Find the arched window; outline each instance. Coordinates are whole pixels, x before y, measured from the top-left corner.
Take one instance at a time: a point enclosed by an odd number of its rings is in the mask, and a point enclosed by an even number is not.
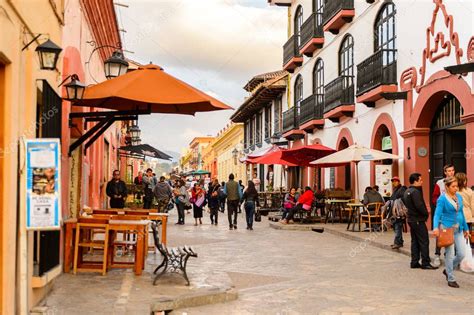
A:
[[[354,62],[353,55],[354,45],[353,38],[349,33],[344,39],[340,47],[339,54],[339,76],[354,76]]]
[[[297,39],[297,42],[298,48],[301,44],[301,34],[303,22],[303,8],[300,4],[297,9],[295,14],[294,27],[294,33]]]
[[[295,81],[294,90],[294,105],[296,109],[297,113],[299,113],[299,111],[300,105],[303,99],[303,79],[301,75],[298,75]]]
[[[319,95],[323,95],[324,93],[324,63],[323,61],[320,57],[316,62],[313,71],[313,94]]]
[[[387,3],[382,7],[377,16],[374,27],[375,39],[374,47],[375,53],[383,49],[383,65],[385,66],[390,64],[396,60],[396,40],[395,19],[396,11],[394,3]]]
[[[322,17],[324,5],[324,0],[313,0],[313,12],[317,13],[316,14],[316,18],[317,24],[318,26],[322,26]]]

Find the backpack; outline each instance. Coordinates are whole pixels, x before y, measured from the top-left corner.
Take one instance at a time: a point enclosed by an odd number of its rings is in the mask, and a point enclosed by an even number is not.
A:
[[[400,198],[393,201],[392,209],[392,216],[396,218],[401,218],[403,219],[407,217],[408,211],[408,210],[403,202],[401,198]]]

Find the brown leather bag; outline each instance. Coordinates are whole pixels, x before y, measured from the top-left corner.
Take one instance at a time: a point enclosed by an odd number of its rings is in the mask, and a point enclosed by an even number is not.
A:
[[[441,248],[443,247],[447,247],[453,244],[454,244],[454,228],[441,228],[440,226],[439,231],[439,236],[437,240],[437,246]]]

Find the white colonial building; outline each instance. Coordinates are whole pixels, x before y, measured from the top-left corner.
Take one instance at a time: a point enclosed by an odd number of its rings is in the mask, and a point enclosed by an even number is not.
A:
[[[244,149],[245,157],[262,155],[270,149],[276,143],[284,146],[289,143],[284,139],[280,139],[283,129],[283,109],[282,104],[285,102],[288,76],[288,72],[284,71],[276,71],[258,75],[252,78],[243,88],[250,94],[232,116],[231,119],[234,123],[244,123]],[[285,170],[279,165],[247,164],[246,175],[248,180],[252,180],[256,175],[260,180],[260,190],[277,189],[286,187]]]
[[[435,180],[442,176],[443,164],[453,163],[458,171],[465,171],[470,179],[474,182],[474,159],[470,159],[474,144],[474,102],[473,89],[474,43],[473,36],[474,6],[472,0],[427,0],[421,1],[391,0],[268,0],[273,5],[287,6],[288,12],[288,39],[283,48],[283,69],[290,73],[287,95],[283,103],[283,137],[289,140],[292,147],[315,143],[319,143],[339,150],[355,143],[399,155],[403,159],[369,164],[359,163],[360,184],[358,193],[363,193],[363,187],[377,183],[387,184],[387,177],[398,175],[407,184],[409,174],[416,171],[421,173],[425,179],[425,196],[427,200]],[[310,168],[296,170],[290,173],[290,185],[317,185],[322,188],[336,187],[354,190],[354,166],[320,170]],[[389,185],[381,191],[390,190]]]

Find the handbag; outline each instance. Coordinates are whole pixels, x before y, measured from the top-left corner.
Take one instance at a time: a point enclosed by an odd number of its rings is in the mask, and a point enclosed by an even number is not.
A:
[[[255,212],[255,216],[254,220],[257,222],[261,222],[261,215],[259,211],[257,211]]]
[[[437,246],[441,248],[450,246],[455,243],[454,242],[454,227],[448,228],[439,227],[439,236],[437,240]]]

